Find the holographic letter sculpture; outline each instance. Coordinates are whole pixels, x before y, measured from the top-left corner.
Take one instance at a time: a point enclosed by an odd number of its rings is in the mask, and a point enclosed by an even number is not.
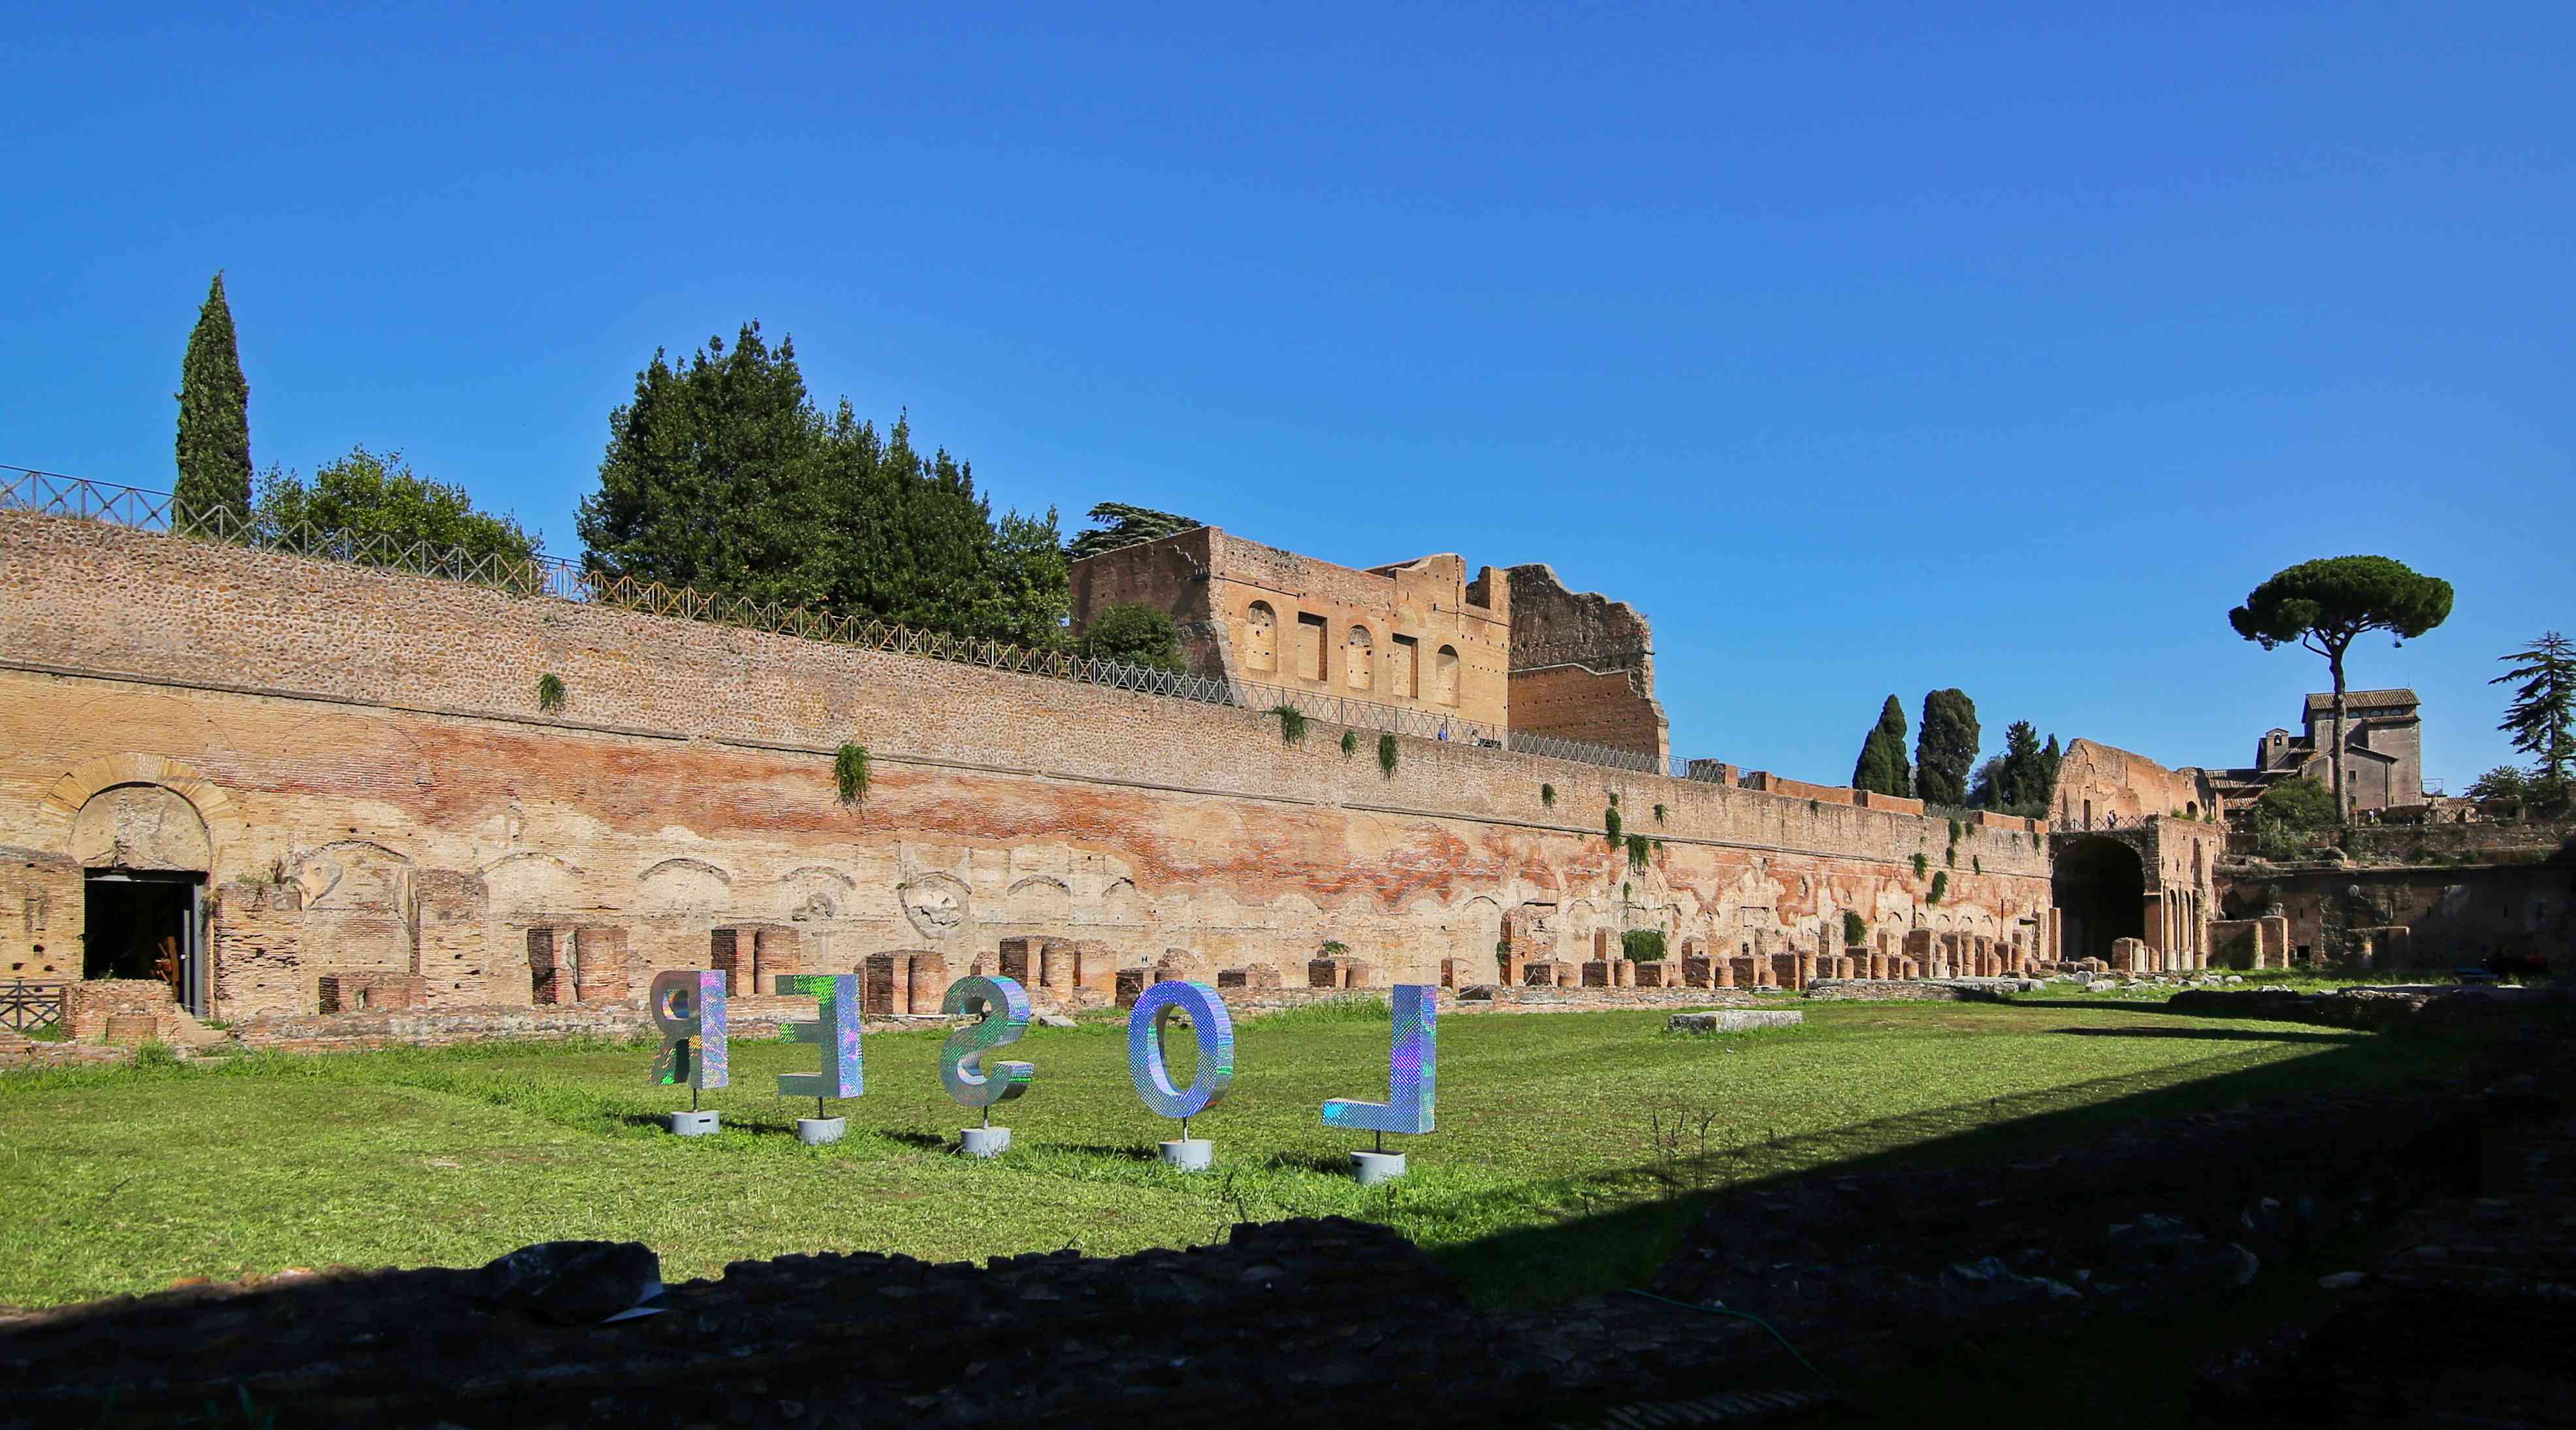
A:
[[[780,993],[812,995],[818,999],[818,1018],[813,1021],[792,1021],[783,1026],[787,1042],[820,1045],[821,1072],[781,1074],[777,1080],[779,1095],[837,1099],[864,1095],[860,979],[851,975],[803,975],[778,979]]]
[[[1349,1100],[1330,1100],[1323,1105],[1322,1118],[1327,1126],[1384,1133],[1425,1134],[1434,1130],[1437,988],[1429,985],[1397,985],[1390,990],[1393,1027],[1390,1061],[1390,1100],[1384,1104]]]
[[[728,1057],[726,975],[718,971],[667,971],[656,975],[650,987],[649,1009],[664,1039],[654,1064],[653,1081],[661,1085],[687,1084],[694,1092],[728,1085]]]
[[[1131,1013],[1128,1032],[1128,1064],[1135,1090],[1148,1109],[1161,1117],[1185,1121],[1223,1099],[1234,1074],[1234,1038],[1229,1015],[1217,990],[1206,983],[1171,981],[1153,984],[1141,994]],[[1163,1048],[1164,1023],[1175,1010],[1186,1012],[1197,1045],[1198,1059],[1192,1084],[1185,1091],[1173,1088]]]
[[[981,1021],[948,1034],[941,1052],[941,1076],[949,1097],[965,1107],[985,1109],[1023,1094],[1034,1076],[1034,1065],[1024,1062],[983,1063],[985,1053],[1021,1039],[1031,1017],[1030,1003],[1021,983],[1009,978],[970,976],[953,983],[942,998],[942,1014],[959,1015],[984,1011]]]

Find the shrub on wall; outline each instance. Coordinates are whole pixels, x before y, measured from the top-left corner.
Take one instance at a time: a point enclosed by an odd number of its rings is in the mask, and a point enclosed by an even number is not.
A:
[[[1928,869],[1928,859],[1926,855],[1918,851],[1912,858],[1914,872],[1917,878],[1923,877]]]
[[[539,675],[536,687],[536,698],[539,709],[546,713],[560,712],[565,704],[565,687],[559,676],[550,672]]]
[[[1660,825],[1666,822],[1667,808],[1664,804],[1658,803],[1653,806],[1653,813],[1655,821]]]
[[[1308,730],[1308,719],[1304,713],[1291,704],[1283,702],[1271,708],[1268,713],[1279,718],[1283,741],[1290,745],[1301,744]]]
[[[1936,905],[1940,903],[1946,894],[1948,887],[1947,872],[1935,873],[1926,904]]]
[[[1630,867],[1634,870],[1642,871],[1647,867],[1652,850],[1649,840],[1643,835],[1631,834],[1625,837],[1625,850]]]
[[[1378,762],[1384,777],[1391,780],[1397,769],[1400,749],[1397,737],[1392,733],[1381,733],[1378,745]]]
[[[1615,803],[1605,811],[1604,826],[1607,841],[1615,849],[1622,843],[1623,835],[1622,820]]]
[[[1864,920],[1856,912],[1847,910],[1842,915],[1843,942],[1850,947],[1860,947],[1866,940],[1867,928]]]
[[[1341,751],[1346,758],[1354,757],[1357,746],[1357,740],[1356,731],[1346,730],[1340,738],[1339,744]]]
[[[868,787],[870,775],[870,755],[865,747],[853,742],[844,742],[835,754],[834,775],[840,802],[847,806],[862,801]]]
[[[1667,940],[1664,932],[1658,929],[1636,929],[1623,932],[1621,940],[1623,957],[1632,961],[1660,961],[1666,957]]]
[[[1551,783],[1541,783],[1540,796],[1544,807],[1552,809],[1556,801],[1556,793]]]

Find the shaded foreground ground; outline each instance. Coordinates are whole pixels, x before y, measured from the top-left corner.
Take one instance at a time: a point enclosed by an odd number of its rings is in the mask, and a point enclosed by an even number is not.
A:
[[[888,1250],[940,1261],[1073,1247],[1095,1255],[1220,1240],[1235,1221],[1338,1214],[1387,1223],[1421,1243],[1488,1302],[1532,1303],[1642,1282],[1669,1252],[1707,1191],[1823,1165],[1987,1158],[2080,1133],[2106,1120],[2447,1071],[2460,1056],[2454,1044],[2116,1006],[2074,1008],[1911,1004],[1817,1006],[1799,1031],[1695,1039],[1662,1034],[1662,1012],[1456,1017],[1442,1026],[1440,1131],[1412,1145],[1415,1175],[1385,1191],[1362,1192],[1339,1171],[1353,1140],[1319,1126],[1323,1099],[1384,1094],[1384,1018],[1295,1014],[1241,1024],[1234,1094],[1192,1127],[1218,1144],[1219,1175],[1185,1179],[1151,1161],[1151,1142],[1172,1133],[1133,1098],[1115,1023],[1033,1033],[1017,1050],[1040,1070],[1030,1097],[1001,1109],[1020,1144],[1000,1165],[965,1162],[945,1152],[964,1116],[939,1091],[934,1032],[871,1038],[867,1097],[845,1105],[852,1136],[836,1148],[802,1148],[789,1129],[812,1106],[772,1095],[776,1074],[811,1065],[809,1049],[737,1043],[733,1087],[711,1097],[731,1129],[716,1139],[670,1139],[650,1119],[686,1099],[645,1082],[648,1052],[632,1047],[489,1046],[26,1075],[0,1079],[0,1302],[39,1305],[305,1265],[473,1265],[529,1242],[569,1237],[644,1241],[660,1251],[667,1279],[712,1276],[731,1260],[819,1250]],[[1678,1144],[1654,1136],[1678,1120],[1688,1129]]]

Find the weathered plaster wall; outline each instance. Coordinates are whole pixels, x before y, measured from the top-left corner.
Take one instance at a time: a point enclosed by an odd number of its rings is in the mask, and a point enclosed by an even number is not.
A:
[[[1013,934],[1080,937],[1129,966],[1186,948],[1208,967],[1269,964],[1294,982],[1319,942],[1338,938],[1390,980],[1436,981],[1441,958],[1491,961],[1509,913],[1535,955],[1632,926],[1774,952],[1836,939],[1847,908],[1884,936],[1922,928],[1999,938],[2047,909],[2047,858],[2034,831],[1977,829],[1981,875],[1954,870],[1945,902],[1928,909],[1912,855],[1942,856],[1943,820],[1406,738],[1395,774],[1341,754],[1327,727],[1294,748],[1254,714],[172,538],[87,522],[0,513],[0,829],[21,884],[61,884],[89,801],[136,782],[188,791],[208,830],[219,1016],[313,1011],[325,974],[418,974],[429,1005],[530,1000],[530,933],[578,951],[582,1001],[640,998],[653,969],[706,966],[716,929],[766,930],[763,963],[843,972],[878,950],[935,950],[957,969]],[[838,802],[831,753],[852,738],[872,749],[875,775],[864,802]],[[1662,841],[1642,871],[1603,838],[1600,817],[1616,791],[1635,831]],[[564,681],[567,708],[540,714],[534,686],[548,672]],[[48,934],[76,933],[49,904]]]
[[[2173,815],[2218,818],[2224,814],[2207,778],[2198,769],[2170,769],[2137,754],[2088,739],[2076,739],[2066,748],[2057,776],[2052,805],[2052,824],[2062,832],[2135,824],[2151,817]]]

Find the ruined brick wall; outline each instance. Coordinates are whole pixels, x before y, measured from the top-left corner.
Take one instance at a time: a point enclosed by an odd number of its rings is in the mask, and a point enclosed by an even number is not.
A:
[[[1205,528],[1123,548],[1074,563],[1069,574],[1076,632],[1112,603],[1139,603],[1172,614],[1194,671],[1284,688],[1299,695],[1369,702],[1455,718],[1465,739],[1469,728],[1501,730],[1508,721],[1511,608],[1507,583],[1489,567],[1469,582],[1463,558],[1448,553],[1361,571]]]
[[[1506,575],[1513,592],[1511,650],[1513,730],[1652,754],[1660,762],[1670,756],[1668,721],[1654,693],[1651,629],[1633,606],[1593,593],[1571,593],[1547,564],[1510,567]]]
[[[2064,831],[2133,825],[2156,816],[2222,817],[2224,811],[2207,778],[2198,769],[2169,769],[2140,755],[2088,739],[2077,739],[2066,747],[2052,795],[2052,824]]]
[[[2390,940],[2370,937],[2368,931],[2399,927],[2411,931],[2396,966],[2442,969],[2477,964],[2494,955],[2547,958],[2559,973],[2576,972],[2570,960],[2576,945],[2576,859],[2550,864],[2396,868],[2230,866],[2222,876],[2219,903],[2229,918],[2250,920],[2272,913],[2286,919],[2291,956],[2319,962],[2355,962],[2363,953],[2380,954]]]
[[[39,982],[81,978],[83,953],[77,937],[83,893],[81,870],[67,854],[0,846],[0,977]]]
[[[68,857],[80,809],[141,771],[206,813],[218,1017],[314,1011],[323,974],[418,973],[428,1008],[530,1003],[529,932],[544,929],[581,1002],[639,1001],[655,969],[706,966],[719,928],[790,931],[804,971],[853,972],[870,952],[930,949],[960,970],[1010,937],[1079,938],[1115,967],[1143,967],[1182,947],[1213,968],[1269,966],[1297,984],[1324,939],[1340,940],[1383,983],[1436,980],[1444,958],[1489,979],[1508,918],[1535,947],[1588,948],[1595,933],[1643,927],[1774,955],[1836,938],[1847,908],[1881,933],[1921,926],[1991,937],[2047,909],[2047,860],[2039,838],[1981,834],[1982,874],[1960,867],[1936,908],[1910,860],[1943,852],[1943,820],[1406,738],[1393,776],[1340,753],[1330,726],[1293,748],[1256,714],[148,534],[86,522],[0,513],[0,841],[38,861]],[[864,801],[842,805],[830,774],[833,751],[852,738],[871,748],[875,777]],[[1612,794],[1660,849],[1637,871],[1600,834]],[[564,711],[537,711],[536,679],[551,672],[566,686]]]

